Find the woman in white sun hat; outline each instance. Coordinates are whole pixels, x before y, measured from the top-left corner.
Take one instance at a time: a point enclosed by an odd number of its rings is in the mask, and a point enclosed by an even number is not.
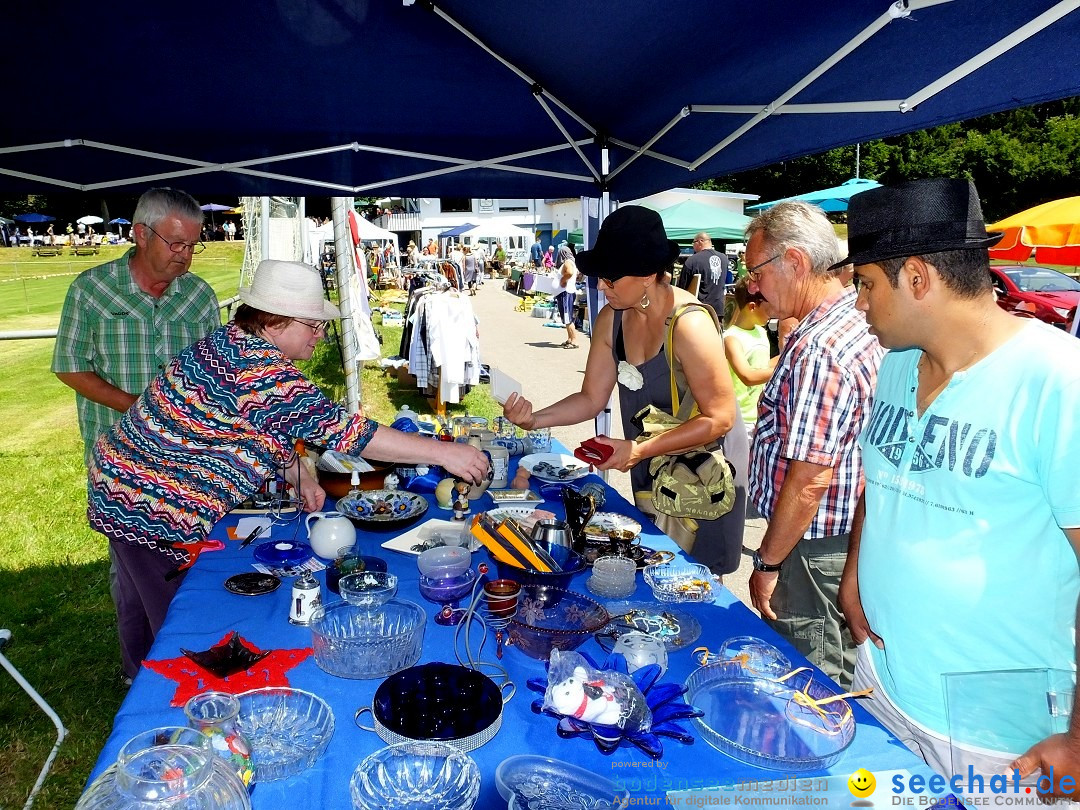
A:
[[[132,678],[149,649],[182,577],[164,578],[190,561],[184,544],[204,540],[215,522],[255,492],[280,468],[298,485],[305,510],[320,510],[326,496],[293,451],[297,440],[382,461],[436,464],[464,479],[478,483],[488,475],[488,457],[466,444],[439,442],[390,429],[330,401],[292,363],[310,357],[329,320],[340,318],[338,307],[325,299],[318,271],[301,263],[266,260],[259,264],[251,286],[240,290],[241,304],[233,320],[182,351],[167,365],[118,423],[96,441],[89,473],[88,516],[91,527],[108,538],[117,559],[119,628],[125,675]]]

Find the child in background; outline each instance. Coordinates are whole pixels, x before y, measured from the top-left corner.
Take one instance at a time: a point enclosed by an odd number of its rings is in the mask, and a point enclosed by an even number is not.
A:
[[[778,359],[770,357],[770,345],[764,325],[769,317],[766,302],[760,292],[750,293],[748,289],[749,280],[745,276],[737,281],[734,287],[735,312],[731,324],[724,332],[724,344],[738,404],[752,441],[758,414],[758,401],[765,382],[769,381]]]

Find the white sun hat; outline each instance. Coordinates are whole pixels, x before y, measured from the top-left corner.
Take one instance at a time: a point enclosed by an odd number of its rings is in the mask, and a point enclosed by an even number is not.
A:
[[[307,318],[322,321],[340,318],[340,309],[325,298],[320,273],[313,267],[304,263],[276,260],[262,260],[257,267],[251,285],[240,289],[238,295],[244,304],[268,313],[297,318]]]

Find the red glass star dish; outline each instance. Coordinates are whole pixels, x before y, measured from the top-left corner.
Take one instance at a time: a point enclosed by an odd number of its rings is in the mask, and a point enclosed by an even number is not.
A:
[[[255,656],[264,656],[249,668],[223,678],[219,677],[204,669],[185,655],[170,659],[142,661],[147,668],[177,682],[178,686],[170,703],[174,707],[183,706],[192,697],[205,691],[212,690],[236,694],[253,689],[267,687],[286,687],[290,685],[285,673],[313,654],[311,648],[264,651],[235,633],[236,640]],[[230,631],[214,648],[229,644],[236,631]]]

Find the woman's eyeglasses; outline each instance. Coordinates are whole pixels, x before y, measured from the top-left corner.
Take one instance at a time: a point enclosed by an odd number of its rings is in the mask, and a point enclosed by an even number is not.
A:
[[[598,285],[604,285],[609,289],[613,289],[615,285],[620,279],[626,276],[618,276],[613,278],[598,278]]]
[[[328,321],[320,321],[312,322],[296,318],[292,318],[292,320],[305,326],[311,330],[313,335],[317,334],[321,331],[325,332]]]

